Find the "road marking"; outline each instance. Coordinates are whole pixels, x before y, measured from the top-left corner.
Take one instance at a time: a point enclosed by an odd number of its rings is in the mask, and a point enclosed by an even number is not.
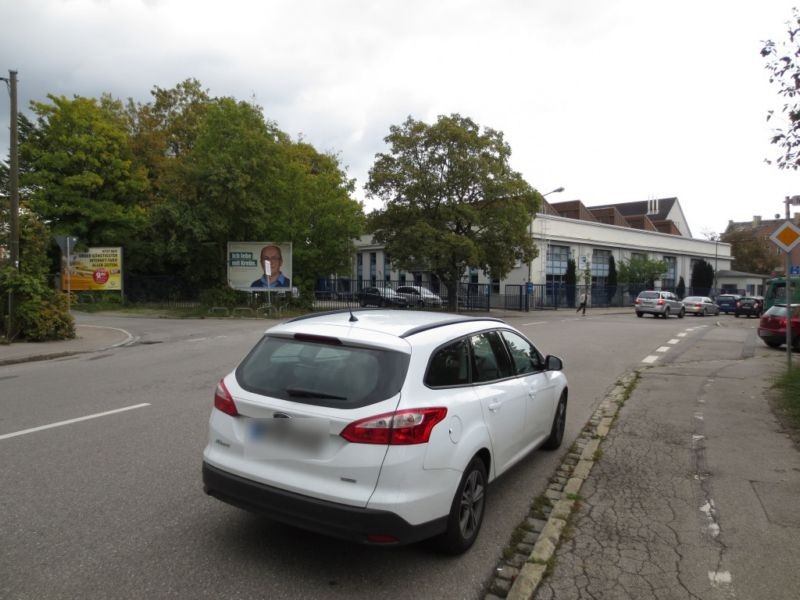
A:
[[[672,344],[672,345],[676,344],[680,342],[680,340],[676,338],[672,338],[674,339],[670,339],[667,343]]]
[[[667,346],[664,346],[660,347],[655,351],[663,353],[669,351],[670,349],[671,348]]]
[[[685,337],[686,335],[686,333],[678,333],[677,336],[680,337]]]
[[[713,587],[726,587],[730,585],[732,581],[732,577],[729,571],[709,571],[708,576],[710,580]]]
[[[149,406],[149,402],[140,404],[86,416],[59,422],[19,431],[6,434],[0,435],[0,440],[6,439],[57,427],[63,426],[79,422],[93,419],[114,414]]]
[[[543,321],[541,322],[536,322],[524,323],[520,326],[530,326],[542,324],[547,323]]]
[[[649,355],[642,360],[642,362],[647,364],[651,364],[657,361],[659,356]]]

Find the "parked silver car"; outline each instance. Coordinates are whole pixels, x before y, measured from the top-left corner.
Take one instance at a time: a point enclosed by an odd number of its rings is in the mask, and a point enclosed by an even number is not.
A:
[[[720,308],[710,297],[694,296],[690,296],[683,299],[683,304],[687,314],[694,314],[695,316],[720,315]]]
[[[413,286],[399,286],[396,290],[397,293],[408,301],[409,306],[430,307],[441,307],[443,303],[442,298],[425,287],[415,285]]]
[[[686,311],[684,305],[681,301],[674,293],[666,291],[641,291],[634,302],[636,316],[641,318],[646,313],[651,314],[655,317],[661,316],[667,319],[672,313],[680,318],[683,318]]]

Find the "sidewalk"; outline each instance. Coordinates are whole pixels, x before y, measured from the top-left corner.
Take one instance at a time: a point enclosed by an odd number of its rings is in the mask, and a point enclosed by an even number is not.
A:
[[[642,368],[634,390],[618,411],[610,406],[622,403],[620,395],[605,406],[593,435],[575,463],[571,478],[556,502],[540,538],[556,539],[558,550],[536,561],[538,542],[507,597],[542,600],[599,599],[797,599],[800,581],[800,453],[780,427],[769,406],[772,382],[785,368],[785,354],[764,347],[751,329],[717,327],[693,330],[655,366]],[[568,504],[573,514],[561,509]],[[536,576],[525,580],[526,571]]]
[[[44,360],[85,353],[98,351],[122,345],[135,339],[130,333],[121,329],[84,324],[75,324],[76,338],[69,340],[52,341],[36,343],[32,342],[17,342],[6,345],[0,345],[0,366],[24,362]]]

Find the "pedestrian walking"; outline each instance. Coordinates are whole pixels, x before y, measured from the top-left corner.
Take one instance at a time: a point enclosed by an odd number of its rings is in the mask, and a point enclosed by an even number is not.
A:
[[[583,292],[580,296],[580,303],[575,313],[583,311],[582,312],[583,316],[585,316],[586,312],[587,296],[586,292]]]

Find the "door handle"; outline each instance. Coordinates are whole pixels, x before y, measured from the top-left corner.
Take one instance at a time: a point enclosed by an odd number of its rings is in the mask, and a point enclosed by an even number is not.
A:
[[[496,402],[490,402],[488,405],[488,410],[493,413],[498,411],[502,404],[501,400]]]

